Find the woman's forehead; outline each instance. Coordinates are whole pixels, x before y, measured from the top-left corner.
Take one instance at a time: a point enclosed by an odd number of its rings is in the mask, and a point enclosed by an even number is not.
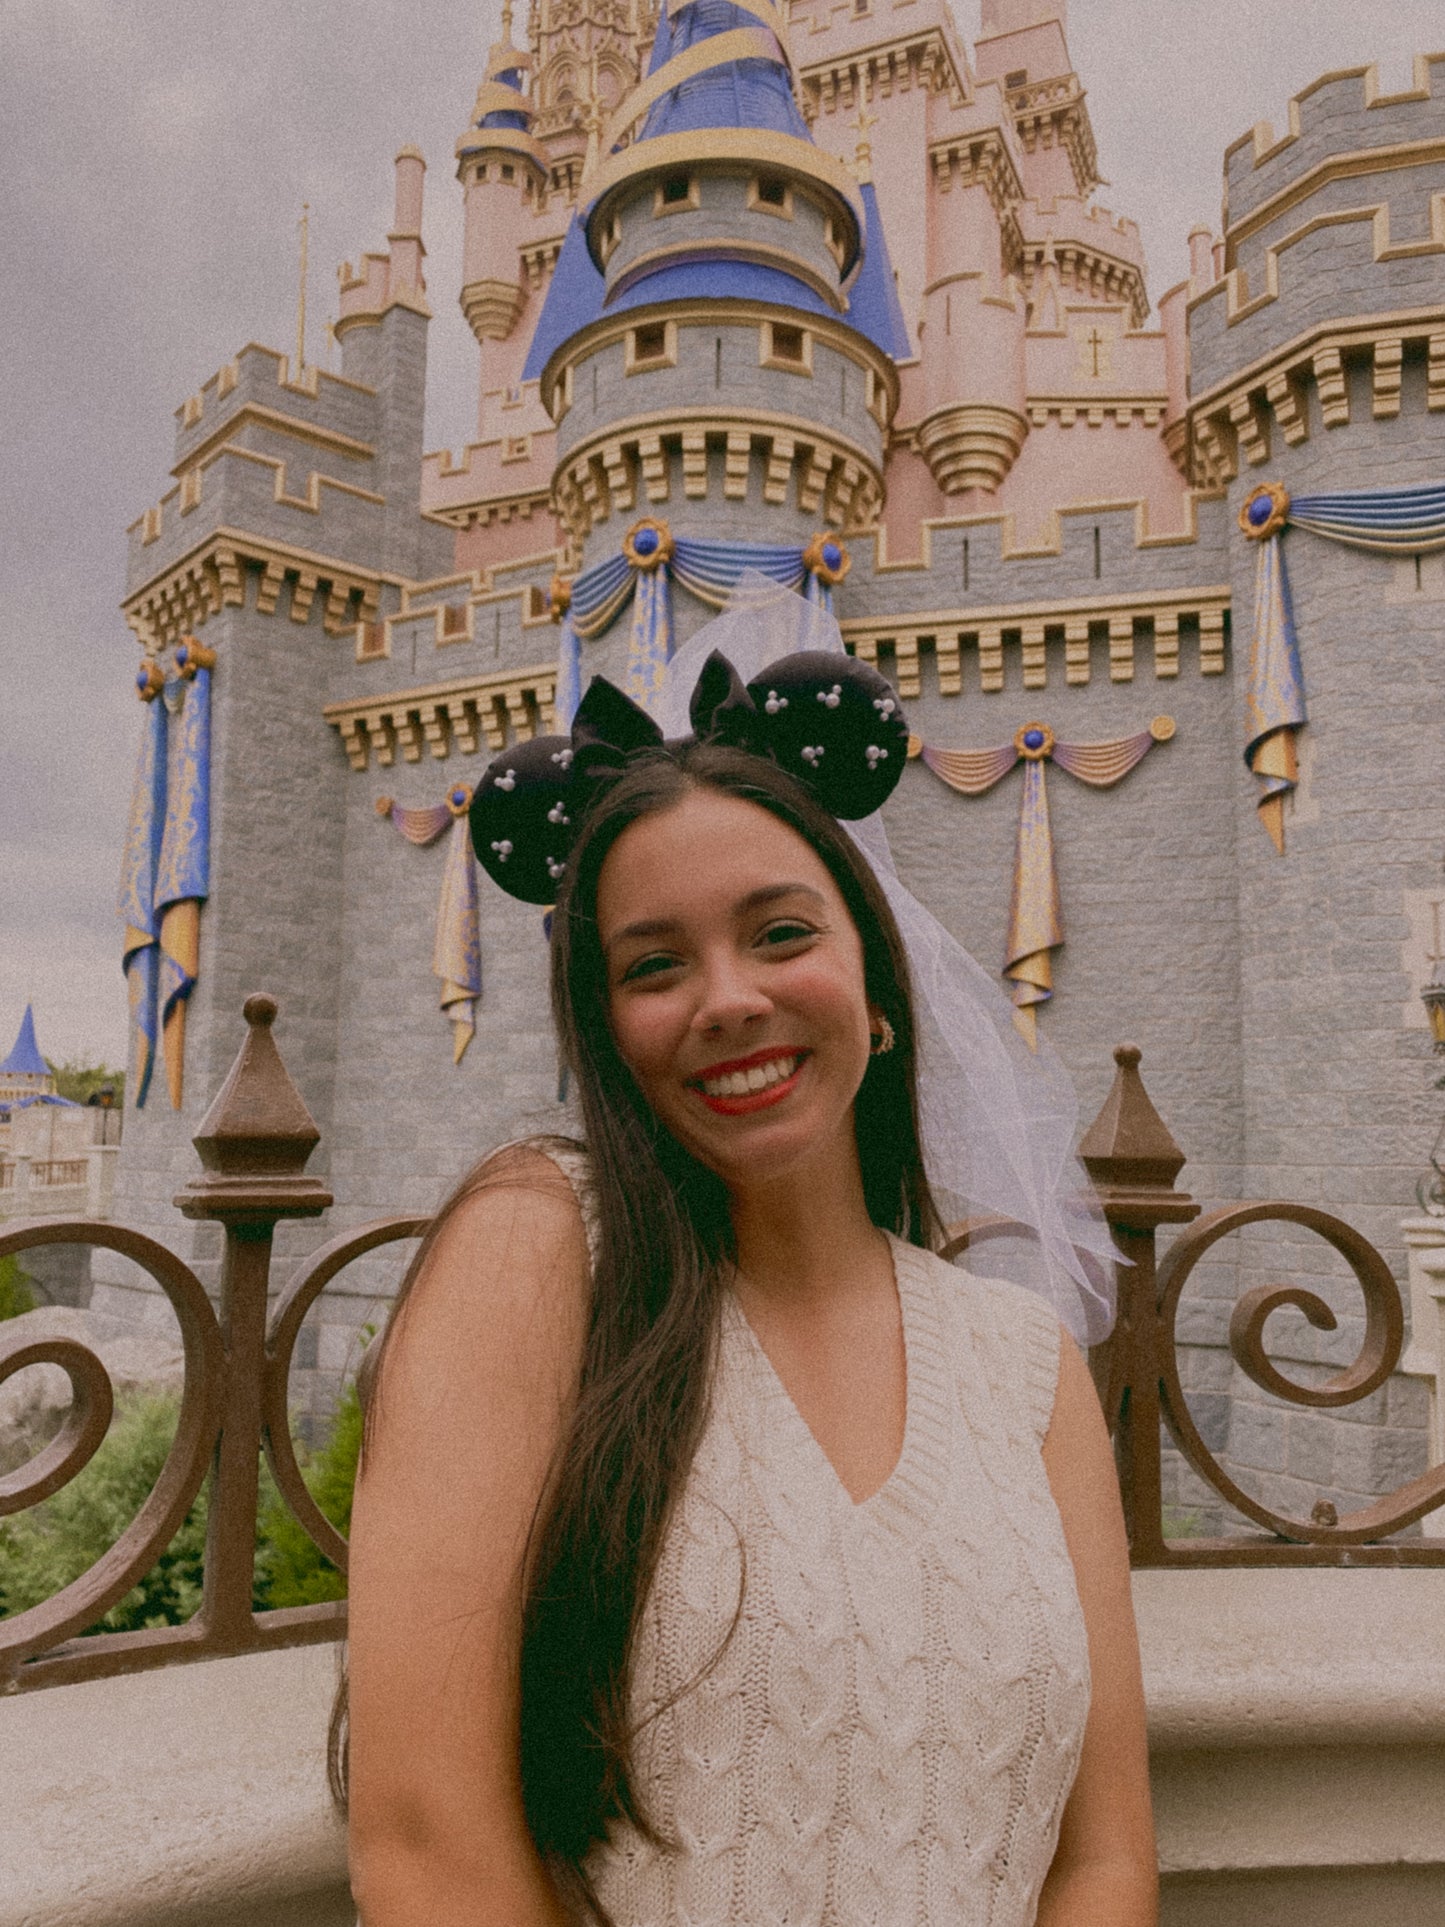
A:
[[[760,891],[793,881],[837,904],[842,899],[821,857],[797,831],[756,803],[708,789],[697,789],[666,810],[640,818],[623,832],[604,860],[598,886],[598,913],[605,941],[609,928],[644,917],[683,916],[727,908]]]

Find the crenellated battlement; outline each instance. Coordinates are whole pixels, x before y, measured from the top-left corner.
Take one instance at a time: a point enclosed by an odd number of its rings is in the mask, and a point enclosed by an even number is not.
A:
[[[375,427],[375,391],[365,384],[310,364],[293,373],[291,357],[252,341],[174,410],[177,427],[172,475],[177,475],[234,419],[247,411],[284,423],[292,433],[308,433],[353,447],[356,453],[371,454]]]
[[[1192,402],[1208,406],[1246,380],[1263,386],[1304,352],[1358,345],[1353,338],[1418,324],[1428,335],[1445,323],[1441,278],[1445,254],[1445,54],[1416,61],[1417,87],[1402,94],[1383,94],[1374,67],[1328,76],[1290,104],[1291,132],[1278,142],[1263,126],[1229,150],[1223,279],[1194,298],[1189,311]],[[1247,460],[1258,460],[1248,418],[1238,421]],[[1350,343],[1326,339],[1343,331]]]
[[[1371,154],[1402,144],[1434,139],[1445,141],[1445,51],[1415,56],[1413,87],[1394,94],[1381,89],[1378,66],[1372,65],[1326,73],[1288,102],[1286,131],[1277,137],[1271,123],[1261,122],[1225,150],[1225,206],[1226,234],[1257,215],[1264,203],[1304,181],[1324,158]]]

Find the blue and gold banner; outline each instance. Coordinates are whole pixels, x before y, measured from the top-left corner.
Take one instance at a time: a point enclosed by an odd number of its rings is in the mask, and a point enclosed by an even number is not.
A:
[[[1245,696],[1245,762],[1260,782],[1259,816],[1280,855],[1285,851],[1285,800],[1298,783],[1297,731],[1307,722],[1305,692],[1282,541],[1285,530],[1292,527],[1343,545],[1385,555],[1416,555],[1445,549],[1445,483],[1428,483],[1294,496],[1280,483],[1263,483],[1250,492],[1238,513],[1239,530],[1258,546],[1254,619]]]
[[[189,636],[177,649],[176,664],[182,678],[169,731],[165,822],[155,888],[155,906],[160,922],[160,976],[158,990],[161,1036],[172,1108],[180,1110],[183,1099],[185,1005],[198,981],[200,910],[209,893],[210,701],[214,653]]]
[[[554,731],[560,734],[568,733],[582,694],[580,641],[573,611],[571,585],[554,573],[547,599],[552,620],[559,625],[558,661],[554,691]]]
[[[1125,738],[1093,743],[1060,743],[1045,723],[1024,724],[1011,743],[977,750],[940,749],[913,738],[909,747],[948,787],[966,796],[982,796],[998,784],[1022,760],[1025,765],[1003,973],[1009,983],[1018,1028],[1031,1047],[1037,1047],[1037,1008],[1053,997],[1052,956],[1064,944],[1064,929],[1045,778],[1045,763],[1050,760],[1090,787],[1108,788],[1125,778],[1156,743],[1171,740],[1176,728],[1173,718],[1160,715],[1148,727]]]
[[[433,974],[441,980],[440,1009],[453,1026],[453,1062],[459,1064],[475,1033],[475,1008],[482,989],[479,913],[478,867],[472,851],[467,814],[471,798],[470,788],[462,784],[450,793],[447,805],[454,815],[440,892],[433,956]]]
[[[453,1028],[453,1062],[459,1064],[475,1033],[475,1009],[482,990],[478,872],[471,845],[467,816],[472,796],[471,786],[459,783],[450,790],[443,802],[430,806],[402,806],[386,795],[376,800],[377,814],[390,820],[406,840],[419,848],[431,845],[450,827],[451,835],[441,882],[433,952],[433,974],[441,981],[440,1009]]]
[[[846,547],[836,535],[823,531],[804,547],[715,541],[673,535],[665,522],[644,517],[627,531],[620,554],[608,558],[574,579],[570,587],[554,582],[552,594],[555,612],[559,591],[570,599],[570,612],[576,636],[587,641],[607,631],[630,599],[649,578],[670,577],[709,606],[724,607],[745,571],[755,571],[784,587],[802,591],[809,600],[832,612],[832,589],[846,576],[851,565]],[[650,631],[661,618],[654,608],[647,622]]]
[[[623,688],[632,699],[650,712],[658,697],[674,645],[668,565],[673,555],[673,544],[666,525],[644,520],[628,532],[623,551],[635,572],[636,583],[631,634]]]
[[[155,909],[155,888],[160,859],[165,813],[168,713],[160,697],[160,674],[150,662],[138,675],[137,684],[146,706],[123,859],[117,910],[125,925],[122,954],[135,1047],[134,1090],[136,1107],[144,1106],[156,1058],[158,1042],[159,924]]]

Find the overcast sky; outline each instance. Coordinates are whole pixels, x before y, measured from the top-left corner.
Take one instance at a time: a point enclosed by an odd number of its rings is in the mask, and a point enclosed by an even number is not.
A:
[[[137,648],[120,615],[126,526],[168,487],[176,406],[250,339],[290,351],[295,331],[297,217],[311,203],[311,352],[334,305],[336,263],[384,244],[396,147],[415,141],[430,162],[425,230],[433,308],[427,446],[462,444],[474,420],[475,347],[458,307],[461,197],[450,166],[500,10],[460,0],[310,0],[0,0],[0,389],[6,406],[0,482],[0,1056],[31,999],[47,1055],[124,1061],[125,1004],[113,902],[139,722],[132,681]],[[1261,118],[1283,125],[1287,98],[1325,70],[1377,60],[1387,86],[1408,85],[1412,54],[1445,46],[1440,0],[1299,0],[1288,8],[1231,0],[1071,0],[1070,49],[1089,94],[1108,206],[1141,222],[1155,297],[1185,273],[1185,235],[1196,222],[1218,223],[1222,148]],[[978,0],[963,0],[958,18],[969,40],[977,30]]]

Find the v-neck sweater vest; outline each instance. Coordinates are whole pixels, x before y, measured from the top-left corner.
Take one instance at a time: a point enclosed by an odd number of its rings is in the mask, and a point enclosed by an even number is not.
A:
[[[1090,1696],[1087,1646],[1074,1575],[1040,1456],[1058,1377],[1059,1325],[1043,1301],[1010,1285],[980,1279],[893,1240],[907,1358],[907,1412],[903,1452],[886,1485],[861,1505],[851,1500],[731,1297],[725,1303],[708,1421],[671,1523],[639,1625],[633,1680],[638,1790],[659,1842],[619,1825],[588,1867],[616,1927],[1024,1927],[1033,1922],[1080,1752]]]

